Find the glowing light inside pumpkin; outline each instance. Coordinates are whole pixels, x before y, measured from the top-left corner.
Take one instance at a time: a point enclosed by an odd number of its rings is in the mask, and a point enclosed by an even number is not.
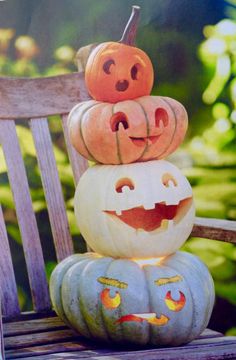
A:
[[[106,277],[100,277],[96,280],[102,284],[107,285],[105,286],[110,286],[117,287],[121,289],[126,289],[128,286],[128,284],[124,282],[120,281],[119,280]]]
[[[131,260],[135,262],[141,267],[148,265],[151,265],[156,266],[161,265],[161,261],[166,257],[161,257],[159,258],[132,258]]]
[[[122,210],[120,215],[117,214],[116,211],[104,210],[105,213],[118,219],[135,229],[138,230],[142,229],[149,232],[159,229],[160,230],[166,230],[168,223],[168,221],[172,220],[177,224],[185,216],[192,204],[192,197],[189,197],[180,201],[178,205],[167,205],[165,202],[155,203],[153,209],[146,209],[142,206],[137,207],[126,210]]]
[[[102,303],[107,309],[113,309],[118,308],[121,302],[121,297],[118,291],[116,291],[116,295],[113,297],[110,296],[110,289],[106,288],[101,292],[100,296]]]
[[[162,278],[155,280],[155,282],[154,283],[159,286],[165,285],[169,283],[173,283],[178,282],[183,280],[183,278],[181,276],[177,275],[172,277],[166,278]]]
[[[121,324],[121,323],[133,321],[136,322],[141,322],[146,321],[151,324],[154,325],[161,326],[167,324],[167,323],[169,320],[169,318],[163,314],[158,318],[155,313],[146,313],[142,314],[131,314],[125,315],[118,319],[116,322],[117,323]]]
[[[186,300],[185,296],[180,290],[179,292],[180,296],[179,300],[174,300],[171,295],[171,291],[168,291],[165,298],[165,302],[168,308],[173,311],[177,312],[181,310],[185,306]]]

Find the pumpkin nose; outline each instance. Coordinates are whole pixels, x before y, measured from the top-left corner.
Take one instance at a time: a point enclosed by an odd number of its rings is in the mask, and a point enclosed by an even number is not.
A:
[[[116,90],[121,91],[121,92],[127,90],[128,86],[129,86],[129,82],[126,80],[121,80],[117,82],[116,85]]]

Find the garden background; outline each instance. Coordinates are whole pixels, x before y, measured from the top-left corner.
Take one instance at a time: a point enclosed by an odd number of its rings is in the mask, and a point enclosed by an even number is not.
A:
[[[236,0],[136,0],[135,4],[141,6],[141,18],[136,44],[148,53],[154,66],[155,74],[155,83],[152,94],[172,97],[183,103],[189,113],[189,127],[186,139],[180,150],[170,158],[182,169],[190,181],[193,188],[197,212],[197,216],[216,217],[236,220],[236,26]],[[134,0],[0,0],[0,76],[48,76],[76,71],[75,56],[77,49],[88,44],[119,39],[129,16]],[[236,334],[236,249],[233,245],[208,240],[191,238],[183,248],[199,255],[208,266],[214,278],[217,298],[210,327],[228,334]],[[36,160],[34,147],[30,132],[25,121],[19,121],[17,128],[21,144],[21,148],[27,168],[27,173],[43,246],[48,277],[56,264],[46,206]],[[14,265],[17,281],[20,285],[18,289],[22,309],[28,311],[31,307],[28,282],[12,195],[10,191],[4,158],[0,147],[0,202],[3,208],[12,251],[14,255]],[[76,225],[73,210],[74,185],[63,138],[61,126],[58,117],[50,117],[50,127],[54,144],[54,149],[67,206],[67,212],[76,251],[85,252],[85,245]]]

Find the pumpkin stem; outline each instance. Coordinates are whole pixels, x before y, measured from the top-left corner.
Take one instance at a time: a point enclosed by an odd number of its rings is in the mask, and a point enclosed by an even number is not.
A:
[[[135,40],[138,24],[140,12],[140,7],[135,5],[133,6],[132,7],[132,12],[129,19],[124,31],[121,39],[119,42],[132,46],[135,42]]]

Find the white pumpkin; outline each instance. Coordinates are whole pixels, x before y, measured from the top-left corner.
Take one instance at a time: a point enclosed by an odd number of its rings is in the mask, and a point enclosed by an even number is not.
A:
[[[153,161],[123,165],[97,165],[87,170],[81,178],[76,190],[74,205],[78,225],[86,241],[93,250],[103,255],[117,257],[155,257],[163,256],[173,253],[181,247],[191,233],[195,214],[191,187],[188,181],[176,166],[164,160],[155,160]]]

